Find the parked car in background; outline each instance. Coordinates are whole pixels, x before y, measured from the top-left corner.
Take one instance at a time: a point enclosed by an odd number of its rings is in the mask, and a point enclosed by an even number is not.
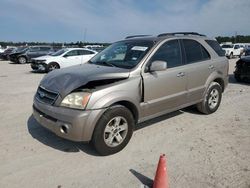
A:
[[[89,49],[99,52],[100,52],[105,49],[105,46],[99,45],[87,45],[83,47]]]
[[[226,57],[228,57],[230,59],[236,56],[240,57],[244,52],[244,47],[238,44],[224,44],[221,46],[224,51],[225,49],[225,53]]]
[[[247,48],[245,51],[245,56],[250,56],[250,48]]]
[[[85,63],[98,53],[96,51],[84,48],[66,48],[58,51],[48,56],[44,56],[32,59],[31,68],[34,70],[43,71],[48,72],[53,70],[81,64]]]
[[[10,61],[17,63],[23,64],[31,62],[31,59],[34,58],[42,56],[53,53],[54,51],[54,49],[50,46],[31,46],[33,47],[26,48],[21,51],[14,53],[10,55]]]
[[[52,71],[43,78],[39,85],[33,101],[33,116],[40,124],[61,137],[71,140],[78,141],[91,141],[98,152],[102,155],[107,155],[116,153],[123,149],[128,143],[132,135],[136,123],[145,121],[188,106],[196,105],[199,111],[205,114],[210,114],[215,112],[219,108],[223,92],[228,84],[228,61],[217,41],[197,33],[165,33],[157,36],[147,37],[131,36],[124,40],[116,42],[92,58],[88,63],[59,70]]]
[[[16,49],[16,47],[10,47],[5,50],[3,51],[5,52],[0,53],[0,59],[5,60],[9,60],[9,55],[15,51]]]
[[[2,53],[6,50],[4,48],[0,47],[0,53]]]
[[[247,56],[240,58],[236,63],[234,74],[235,79],[239,82],[250,82],[250,56]]]

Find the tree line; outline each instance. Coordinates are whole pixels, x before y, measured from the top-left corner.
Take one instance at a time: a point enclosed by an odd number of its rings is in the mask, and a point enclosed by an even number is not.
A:
[[[4,41],[0,41],[0,45],[3,47],[10,46],[30,46],[45,45],[49,45],[55,47],[69,46],[74,47],[82,47],[88,45],[98,45],[107,46],[111,44],[109,43],[102,43],[92,42],[94,43],[88,42],[84,42],[80,41],[74,42],[67,42],[63,43],[57,42],[20,42]]]
[[[237,35],[235,36],[228,37],[222,36],[220,36],[216,37],[216,40],[220,43],[225,42],[240,43],[250,43],[250,35],[246,36],[241,35]]]
[[[29,45],[27,46],[45,45],[49,45],[57,47],[65,46],[69,46],[82,47],[88,45],[99,45],[106,46],[110,45],[110,43],[106,43],[88,42],[84,42],[80,41],[74,42],[67,42],[63,43],[53,42],[20,42],[4,41],[0,41],[0,45],[3,47],[10,46],[22,46]],[[232,37],[225,36],[221,36],[215,37],[218,42],[220,43],[224,42],[241,43],[250,43],[250,35],[245,36],[243,35],[239,35],[235,36],[230,36]]]

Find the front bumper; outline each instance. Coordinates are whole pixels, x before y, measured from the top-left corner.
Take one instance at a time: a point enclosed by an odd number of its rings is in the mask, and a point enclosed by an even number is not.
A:
[[[90,141],[96,124],[98,120],[106,109],[92,110],[84,111],[80,110],[76,110],[62,107],[58,107],[38,102],[35,98],[33,106],[33,115],[36,120],[44,127],[48,129],[57,135],[66,139],[74,141]]]
[[[15,63],[19,62],[18,61],[16,56],[11,56],[10,54],[9,59],[10,61]]]
[[[47,64],[43,63],[40,63],[32,61],[30,65],[32,66],[30,67],[34,70],[45,71],[47,70]]]

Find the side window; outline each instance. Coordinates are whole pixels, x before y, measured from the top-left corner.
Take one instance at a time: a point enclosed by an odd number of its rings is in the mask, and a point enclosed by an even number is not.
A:
[[[36,52],[40,50],[40,47],[32,47],[28,50],[31,52]]]
[[[94,52],[86,50],[78,50],[78,54],[81,55],[87,55],[94,54]]]
[[[225,52],[221,47],[217,41],[213,40],[205,40],[212,49],[216,52],[218,56],[225,56]]]
[[[186,55],[187,64],[193,63],[201,61],[210,59],[210,56],[206,49],[198,42],[194,40],[188,39],[183,39],[183,43]]]
[[[178,40],[172,40],[163,44],[156,52],[151,59],[150,63],[151,62],[159,60],[162,61],[166,61],[167,63],[167,67],[170,68],[180,66],[182,65],[181,53],[180,49],[180,45]]]
[[[239,45],[235,45],[234,49],[239,49]]]
[[[48,51],[52,48],[48,47],[40,47],[40,50],[43,51]]]
[[[78,50],[73,50],[69,52],[65,55],[69,57],[72,56],[77,56],[78,54]]]

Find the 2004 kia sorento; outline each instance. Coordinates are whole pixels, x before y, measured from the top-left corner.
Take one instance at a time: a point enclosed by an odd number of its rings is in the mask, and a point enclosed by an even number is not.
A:
[[[122,41],[116,42],[95,56],[86,64],[76,66],[69,68],[53,71],[45,76],[42,80],[34,97],[33,111],[33,115],[40,124],[58,135],[64,138],[75,141],[92,141],[95,148],[102,155],[107,155],[115,153],[123,149],[129,141],[132,135],[135,124],[188,106],[196,104],[199,111],[203,113],[208,114],[215,112],[220,105],[222,94],[228,83],[228,61],[224,55],[224,52],[216,41],[198,33],[189,33],[169,33],[161,34],[155,37],[147,36],[131,36]]]

